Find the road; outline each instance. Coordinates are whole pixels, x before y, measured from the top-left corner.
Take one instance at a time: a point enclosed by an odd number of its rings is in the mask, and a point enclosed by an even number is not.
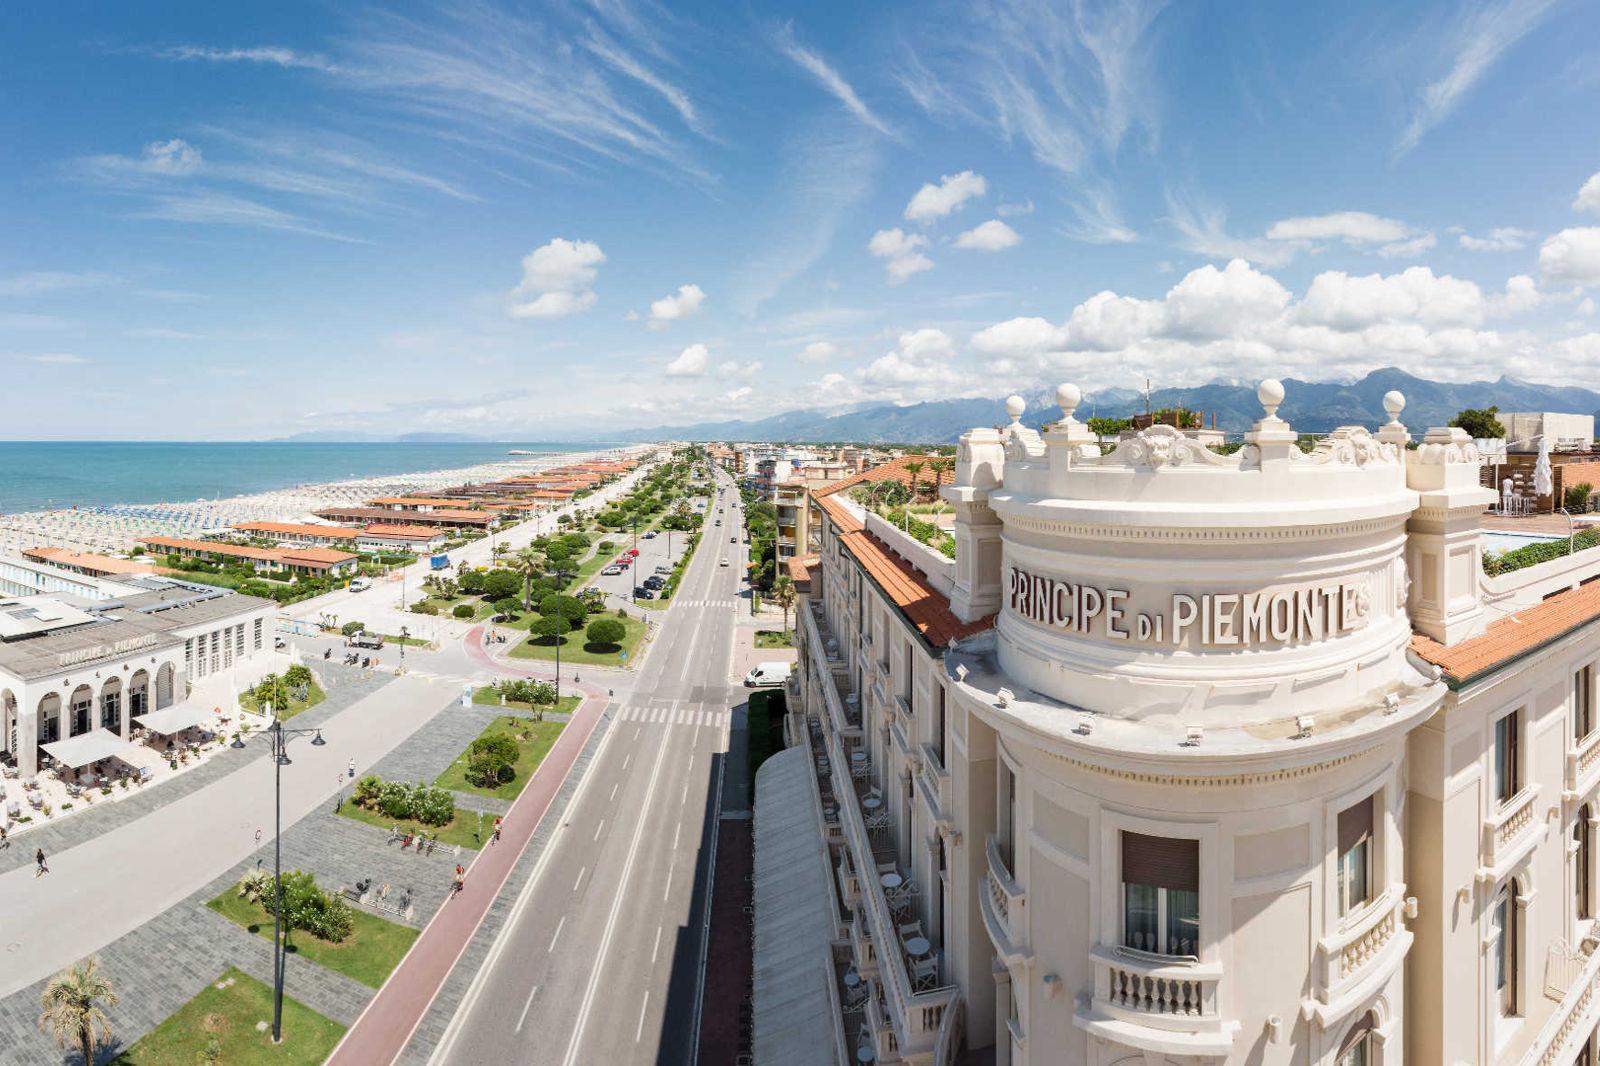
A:
[[[715,526],[717,505],[708,508],[707,532],[664,619],[663,628],[640,665],[635,697],[610,709],[615,719],[536,875],[525,888],[433,1058],[432,1063],[689,1063],[692,1054],[716,813],[715,793],[734,693],[729,676],[744,546],[725,540],[741,527],[737,490],[719,473],[719,484],[727,484],[721,528]]]

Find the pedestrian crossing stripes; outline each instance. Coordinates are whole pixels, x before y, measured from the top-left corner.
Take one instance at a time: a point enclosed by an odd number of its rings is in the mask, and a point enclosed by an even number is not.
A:
[[[675,600],[674,602],[680,605],[690,607],[733,608],[737,606],[739,601],[735,600]]]
[[[653,707],[624,707],[617,716],[617,721],[660,724],[702,726],[722,726],[728,724],[732,713],[728,709],[699,710],[687,708]]]

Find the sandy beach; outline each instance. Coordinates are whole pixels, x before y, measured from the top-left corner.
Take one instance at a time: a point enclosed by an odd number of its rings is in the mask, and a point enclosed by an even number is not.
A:
[[[125,553],[145,536],[197,537],[222,531],[244,521],[318,521],[311,512],[331,506],[360,505],[377,496],[419,494],[471,482],[498,480],[614,454],[625,449],[606,449],[509,458],[465,467],[378,476],[296,486],[278,490],[210,500],[122,504],[17,513],[0,517],[0,554],[16,554],[27,547],[52,546],[102,553]]]

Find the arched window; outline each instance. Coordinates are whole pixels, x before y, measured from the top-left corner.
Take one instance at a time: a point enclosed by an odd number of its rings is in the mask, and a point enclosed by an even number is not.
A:
[[[1574,823],[1574,897],[1577,917],[1582,921],[1594,918],[1591,842],[1592,834],[1592,811],[1590,805],[1585,805],[1579,811]]]
[[[1491,914],[1493,949],[1493,980],[1501,1016],[1510,1017],[1518,1014],[1519,992],[1519,945],[1521,920],[1517,884],[1510,882],[1496,895]]]
[[[1336,1056],[1336,1066],[1371,1066],[1374,1060],[1372,1049],[1374,1023],[1372,1014],[1368,1013],[1355,1023],[1345,1037]]]

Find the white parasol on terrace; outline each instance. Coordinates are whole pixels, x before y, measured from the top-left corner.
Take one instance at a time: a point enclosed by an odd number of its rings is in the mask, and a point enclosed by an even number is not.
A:
[[[1534,474],[1534,489],[1536,494],[1541,496],[1553,494],[1554,487],[1552,466],[1550,460],[1549,435],[1541,435],[1539,449]]]

